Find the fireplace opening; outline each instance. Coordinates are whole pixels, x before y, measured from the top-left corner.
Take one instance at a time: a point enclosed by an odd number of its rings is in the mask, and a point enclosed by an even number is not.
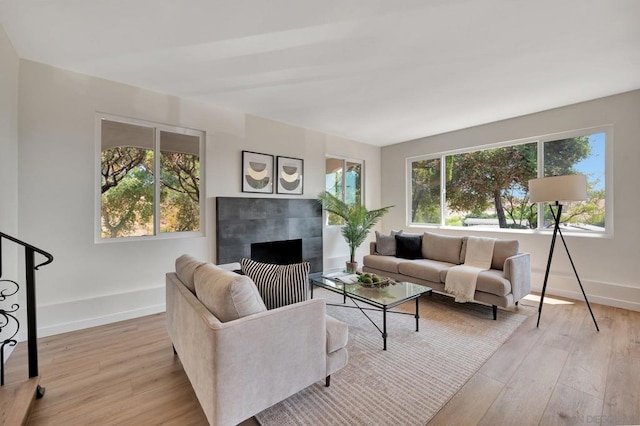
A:
[[[298,263],[302,262],[302,239],[296,239],[292,240],[272,241],[267,242],[251,243],[251,259],[259,262],[283,265]]]

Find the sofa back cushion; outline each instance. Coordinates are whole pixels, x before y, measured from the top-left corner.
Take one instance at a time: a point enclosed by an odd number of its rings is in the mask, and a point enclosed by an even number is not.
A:
[[[420,235],[414,235],[403,234],[399,235],[395,235],[396,243],[396,257],[408,259],[420,259],[422,256],[421,246],[422,244],[422,239]]]
[[[221,269],[211,264],[205,264],[195,269],[194,278],[196,296],[207,309],[222,322],[226,322],[267,310],[254,283],[249,277]]]
[[[381,255],[396,256],[396,242],[395,235],[401,235],[403,231],[401,230],[399,231],[391,231],[390,235],[386,235],[379,232],[380,231],[375,231],[376,237],[376,252]]]
[[[175,263],[175,267],[176,273],[178,277],[182,282],[191,292],[195,294],[194,274],[196,269],[200,266],[208,263],[187,254],[184,254],[176,259]]]
[[[499,270],[503,270],[504,264],[507,258],[518,254],[519,246],[519,240],[501,240],[499,239],[495,241],[491,266],[491,269]],[[464,263],[466,255],[466,237],[461,252],[460,259],[460,263]]]
[[[287,305],[307,300],[308,296],[309,282],[308,277],[310,266],[309,262],[285,265],[270,264],[258,262],[247,258],[242,258],[241,263],[242,272],[252,279],[256,286],[268,310],[275,309]]]
[[[457,237],[425,232],[422,238],[422,258],[429,259],[456,264],[460,264],[460,255],[462,247],[463,237]]]

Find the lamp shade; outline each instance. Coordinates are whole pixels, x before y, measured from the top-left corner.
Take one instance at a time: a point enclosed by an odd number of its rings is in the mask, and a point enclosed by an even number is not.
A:
[[[529,193],[531,202],[579,201],[587,199],[587,181],[584,175],[574,174],[576,175],[567,175],[541,178],[529,180]]]

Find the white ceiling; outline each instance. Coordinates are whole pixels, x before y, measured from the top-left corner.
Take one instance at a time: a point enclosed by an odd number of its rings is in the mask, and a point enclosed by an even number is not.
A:
[[[381,146],[512,117],[640,88],[640,0],[168,0],[0,0],[0,22],[21,58],[187,98]]]

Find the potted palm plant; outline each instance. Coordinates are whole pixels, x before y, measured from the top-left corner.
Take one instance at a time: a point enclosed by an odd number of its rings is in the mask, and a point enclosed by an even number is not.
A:
[[[347,263],[347,272],[355,272],[357,268],[357,263],[355,259],[355,254],[357,249],[366,239],[371,229],[378,221],[392,206],[388,206],[374,210],[368,210],[363,204],[348,204],[343,201],[329,192],[325,191],[318,195],[318,200],[322,205],[324,210],[337,216],[343,219],[344,223],[341,232],[349,247],[350,255],[350,259]]]

